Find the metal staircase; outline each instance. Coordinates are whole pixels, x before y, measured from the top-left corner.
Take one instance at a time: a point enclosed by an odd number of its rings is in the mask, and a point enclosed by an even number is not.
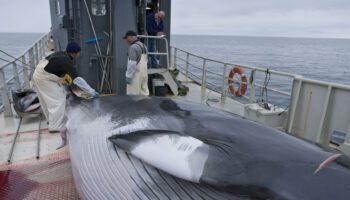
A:
[[[161,36],[155,36],[141,35],[136,36],[139,38],[147,38],[145,39],[152,38],[160,41],[164,41],[165,43],[165,52],[148,52],[147,50],[147,55],[153,55],[166,56],[167,66],[162,68],[152,68],[148,69],[148,74],[159,74],[163,76],[164,80],[164,81],[169,87],[174,95],[177,96],[178,94],[178,87],[176,83],[170,73],[169,70],[171,70],[170,67],[169,57],[168,42],[166,38]]]

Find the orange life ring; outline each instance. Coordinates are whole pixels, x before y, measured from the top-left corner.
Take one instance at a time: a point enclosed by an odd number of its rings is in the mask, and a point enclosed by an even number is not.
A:
[[[241,97],[246,92],[247,88],[247,78],[245,74],[244,75],[244,70],[241,68],[236,66],[230,71],[229,75],[229,79],[228,82],[231,93],[238,97]],[[234,82],[232,80],[234,76],[236,73],[240,75],[241,76],[241,80],[239,88],[236,91],[234,87]]]

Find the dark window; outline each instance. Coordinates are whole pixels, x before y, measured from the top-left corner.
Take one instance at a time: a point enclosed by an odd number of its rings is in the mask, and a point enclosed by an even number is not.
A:
[[[60,4],[59,0],[56,0],[55,3],[55,10],[57,15],[60,15]]]
[[[97,16],[102,16],[106,15],[106,4],[105,0],[92,0],[91,3],[91,7],[92,15]]]

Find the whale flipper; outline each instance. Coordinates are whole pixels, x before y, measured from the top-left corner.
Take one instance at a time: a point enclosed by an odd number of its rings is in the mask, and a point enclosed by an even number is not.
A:
[[[209,146],[196,138],[182,134],[178,132],[165,130],[143,130],[121,135],[115,135],[110,137],[109,140],[117,146],[125,151],[149,164],[170,174],[183,179],[199,183],[201,178],[205,163],[208,157]]]

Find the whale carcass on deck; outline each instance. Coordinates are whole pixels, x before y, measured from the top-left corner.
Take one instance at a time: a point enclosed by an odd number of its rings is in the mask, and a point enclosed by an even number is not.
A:
[[[316,174],[315,172],[321,163],[337,153],[289,135],[277,130],[207,106],[177,99],[154,97],[122,96],[111,96],[93,100],[82,101],[78,104],[72,103],[68,108],[68,122],[70,150],[74,176],[77,189],[83,199],[251,199],[348,199],[350,195],[350,180],[349,159],[343,155],[331,162],[327,163]]]

